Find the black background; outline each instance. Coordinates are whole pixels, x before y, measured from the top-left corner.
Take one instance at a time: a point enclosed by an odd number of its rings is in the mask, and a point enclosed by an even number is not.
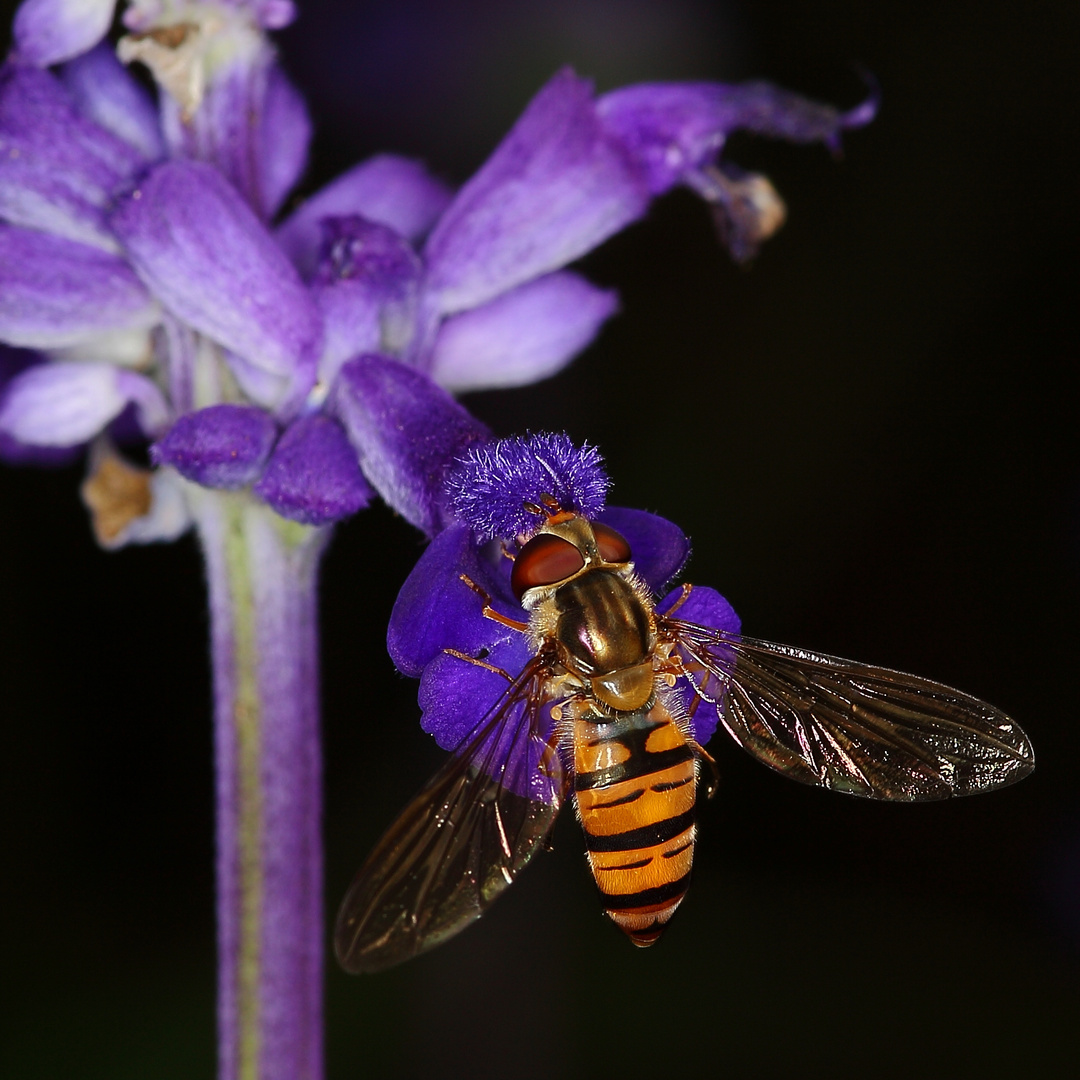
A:
[[[624,311],[567,373],[544,385],[467,401],[498,433],[557,428],[600,443],[615,481],[612,502],[655,509],[685,526],[696,546],[688,577],[724,591],[750,633],[918,672],[959,686],[1013,713],[1033,738],[1039,768],[1017,788],[948,805],[880,806],[804,788],[772,774],[717,737],[722,786],[702,817],[695,885],[662,943],[638,953],[601,916],[569,813],[554,846],[480,925],[432,955],[381,976],[349,978],[328,962],[328,1077],[472,1077],[720,1075],[733,1077],[1051,1075],[1074,1049],[1080,940],[1080,814],[1076,701],[1080,485],[1077,450],[1076,4],[959,3],[600,0],[357,3],[309,0],[280,40],[285,65],[308,95],[318,131],[305,191],[377,149],[417,155],[454,183],[474,171],[549,73],[568,61],[604,89],[636,80],[767,78],[847,108],[864,94],[856,63],[879,78],[885,103],[874,125],[847,138],[844,157],[737,136],[729,156],[769,174],[789,202],[790,221],[749,271],[730,265],[695,199],[676,193],[584,262],[591,278],[620,289]],[[1,1075],[22,1078],[190,1078],[214,1074],[214,983],[209,692],[203,584],[194,541],[105,555],[94,546],[76,492],[82,471],[0,470],[0,821]],[[322,588],[328,917],[367,848],[441,758],[416,724],[415,685],[395,675],[382,643],[392,599],[422,546],[412,529],[379,507],[342,526],[326,561]]]

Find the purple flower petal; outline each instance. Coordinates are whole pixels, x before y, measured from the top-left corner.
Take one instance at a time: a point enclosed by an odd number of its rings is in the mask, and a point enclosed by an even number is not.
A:
[[[24,225],[110,248],[116,245],[108,229],[103,209],[119,186],[123,184],[145,163],[137,150],[82,115],[61,83],[47,71],[8,64],[0,72],[0,216],[11,224]]]
[[[123,260],[100,249],[35,230],[0,225],[0,340],[16,345],[44,348],[77,345],[85,339],[102,333],[151,327],[158,318],[158,309],[142,284]]]
[[[677,608],[673,617],[700,625],[738,635],[741,628],[741,621],[728,601],[714,589],[695,585],[686,601]],[[674,690],[686,710],[693,709],[694,736],[698,743],[703,745],[714,733],[720,721],[716,704],[697,698],[689,679],[679,679]],[[683,596],[682,588],[672,591],[656,608],[663,615]]]
[[[465,573],[490,595],[497,611],[524,622],[528,617],[514,598],[509,587],[510,561],[496,554],[505,567],[493,561],[491,548],[478,548],[466,526],[456,523],[437,535],[421,556],[399,593],[389,622],[387,642],[391,658],[402,673],[416,678],[445,648],[453,648],[476,657],[482,650],[492,651],[498,644],[523,636],[482,615],[483,599],[460,579]]]
[[[322,333],[317,307],[295,272],[252,211],[216,169],[198,162],[170,161],[154,168],[140,185],[120,203],[111,223],[126,247],[138,272],[171,311],[196,329],[220,342],[256,369],[289,381],[289,400],[303,396],[311,386]],[[279,400],[261,400],[268,408],[280,405]]]
[[[680,527],[657,515],[637,509],[618,507],[608,507],[597,515],[597,520],[621,533],[630,544],[636,572],[644,579],[654,593],[659,594],[682,569],[690,554],[690,543]]]
[[[119,55],[126,61],[137,59],[148,65],[167,92],[161,99],[161,123],[172,157],[203,161],[217,168],[262,220],[270,219],[305,167],[311,128],[304,103],[278,67],[273,52],[264,39],[257,44],[238,24],[219,32],[211,27],[211,18],[197,33],[217,43],[220,53],[213,62],[191,58],[192,63],[205,65],[206,79],[197,91],[191,78],[176,79],[174,51],[146,38],[125,38]]]
[[[312,293],[323,319],[324,329],[323,349],[318,366],[318,378],[323,385],[330,386],[334,381],[343,363],[359,355],[376,351],[381,344],[381,305],[369,282],[344,279],[325,284],[316,283],[312,285]]]
[[[554,375],[591,342],[602,324],[619,306],[616,292],[599,289],[572,272],[557,272],[530,282],[500,296],[486,304],[447,319],[437,333],[429,368],[433,380],[455,393],[481,389],[511,387],[529,384]]]
[[[356,166],[309,198],[278,229],[276,235],[278,242],[304,276],[314,273],[323,239],[320,223],[326,217],[358,215],[372,222],[387,226],[408,240],[415,240],[424,235],[448,204],[452,196],[447,187],[429,175],[420,163],[393,155],[380,155]]]
[[[233,404],[218,404],[179,417],[162,439],[151,447],[150,456],[153,463],[171,466],[187,479],[206,487],[228,489],[238,489],[252,483],[260,474],[277,437],[277,426],[268,414],[255,407]]]
[[[507,679],[499,672],[444,652],[427,666],[421,679],[418,698],[423,712],[421,724],[445,750],[455,748],[474,733],[479,723],[510,686]],[[527,703],[520,700],[508,713],[508,722],[495,728],[473,760],[483,768],[484,762],[505,787],[537,802],[555,803],[561,796],[543,765],[544,747],[553,734],[556,721],[549,710],[541,710],[534,738],[521,738],[520,733],[531,729],[518,724]],[[517,633],[510,639],[497,643],[484,657],[483,663],[507,673],[521,670],[530,657],[526,634]]]
[[[68,464],[78,458],[84,448],[80,445],[65,447],[42,447],[20,442],[0,430],[0,460],[12,465],[62,466]],[[49,362],[40,354],[32,351],[12,348],[0,344],[0,411],[2,411],[6,388],[20,372]]]
[[[486,428],[425,375],[393,359],[377,355],[367,355],[349,361],[341,369],[335,389],[333,405],[358,453],[363,473],[387,503],[410,522],[431,535],[448,523],[442,478],[453,460],[472,442],[489,436]]]
[[[565,266],[644,213],[648,196],[642,179],[617,142],[609,137],[596,117],[589,83],[564,70],[543,88],[490,159],[461,190],[432,233],[425,254],[429,268],[428,287],[436,310],[447,314],[475,307],[525,282]]]
[[[821,141],[835,148],[843,130],[870,122],[874,107],[863,104],[847,114],[766,83],[731,85],[704,83],[659,83],[629,86],[600,97],[595,108],[605,128],[645,168],[653,195],[662,193],[692,172],[715,160],[729,134],[739,129],[801,143]]]
[[[27,369],[11,381],[0,405],[0,431],[21,443],[43,446],[71,446],[84,443],[99,432],[131,402],[136,404],[144,431],[151,433],[161,428],[167,420],[167,407],[158,388],[145,377],[110,365],[87,363],[47,363]]]
[[[483,716],[507,690],[509,683],[502,675],[442,651],[424,669],[417,698],[423,712],[421,723],[423,730],[434,736],[438,745],[444,749],[453,749],[469,736]],[[526,634],[508,631],[507,636],[480,651],[484,663],[513,674],[519,673],[533,656]]]
[[[82,114],[102,128],[128,143],[149,161],[159,159],[165,153],[155,103],[150,95],[128,72],[108,43],[101,43],[97,47],[65,64],[60,73],[60,78]]]
[[[24,0],[15,14],[13,30],[16,53],[20,61],[42,67],[59,63],[94,47],[106,34],[111,24],[116,0]]]
[[[295,421],[280,439],[261,478],[254,488],[255,493],[283,517],[310,525],[324,525],[350,516],[368,505],[374,494],[360,470],[356,453],[340,425],[325,415],[311,415]]]
[[[413,334],[416,300],[421,269],[419,260],[407,242],[391,229],[356,215],[320,218],[321,250],[310,288],[324,318],[324,343],[319,365],[319,379],[326,387],[332,384],[343,362],[366,352],[401,352]]]
[[[275,65],[270,68],[261,118],[261,202],[266,218],[272,218],[300,178],[306,166],[312,130],[311,122],[304,100],[279,67]]]
[[[247,4],[252,10],[259,25],[265,29],[272,30],[281,29],[291,24],[296,17],[296,8],[292,0],[252,0]]]

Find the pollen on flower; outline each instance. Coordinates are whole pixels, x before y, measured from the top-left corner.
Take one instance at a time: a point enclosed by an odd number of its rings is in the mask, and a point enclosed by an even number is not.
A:
[[[533,532],[540,522],[528,505],[542,505],[544,496],[552,496],[562,509],[575,511],[590,519],[603,509],[609,480],[603,468],[603,459],[596,448],[587,444],[577,447],[564,433],[541,433],[474,445],[456,461],[446,479],[446,489],[452,511],[472,529],[478,540],[484,541],[500,537],[506,539]]]

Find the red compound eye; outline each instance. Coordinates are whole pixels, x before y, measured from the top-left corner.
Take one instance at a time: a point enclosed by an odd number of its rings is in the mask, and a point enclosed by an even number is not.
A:
[[[630,546],[624,537],[615,530],[600,523],[594,522],[593,528],[598,550],[603,560],[608,563],[625,563],[630,561],[632,557]]]
[[[551,534],[540,534],[526,543],[514,562],[511,577],[511,586],[516,598],[520,600],[527,589],[539,586],[554,585],[573,575],[584,566],[584,560],[580,551],[569,541]]]

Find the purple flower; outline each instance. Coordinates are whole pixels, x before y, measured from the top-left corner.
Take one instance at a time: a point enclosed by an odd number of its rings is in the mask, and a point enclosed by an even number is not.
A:
[[[424,675],[425,723],[447,743],[462,715],[445,703],[477,693],[476,672],[438,674],[451,640],[512,668],[523,645],[482,618],[450,569],[468,566],[500,602],[506,599],[505,571],[473,537],[511,536],[524,527],[520,506],[499,497],[495,476],[551,480],[550,493],[630,537],[640,575],[657,590],[687,557],[686,539],[674,525],[637,511],[602,509],[607,485],[598,466],[557,437],[492,446],[489,431],[454,400],[456,391],[525,385],[555,374],[591,341],[618,306],[616,298],[568,266],[646,211],[652,198],[681,183],[713,203],[735,257],[746,257],[783,219],[782,205],[769,183],[722,162],[724,139],[736,129],[834,145],[844,130],[869,121],[873,102],[846,115],[767,86],[638,86],[595,98],[590,83],[565,70],[548,82],[477,174],[455,193],[413,161],[384,154],[359,163],[277,222],[286,198],[305,169],[311,125],[301,98],[280,69],[267,33],[295,17],[291,0],[132,0],[115,50],[104,38],[114,15],[114,0],[24,0],[15,18],[13,52],[0,70],[0,456],[13,463],[61,461],[87,447],[89,475],[81,491],[104,547],[171,539],[193,524],[205,556],[212,619],[217,795],[220,1075],[287,1079],[321,1076],[321,882],[316,595],[318,566],[334,525],[378,496],[434,540],[400,598],[390,644],[401,670]],[[151,470],[127,463],[115,447],[133,435],[150,444]],[[128,62],[144,65],[156,86],[153,95],[126,71]],[[409,605],[425,619],[413,638],[400,628]]]
[[[545,498],[554,497],[560,507],[612,528],[630,543],[635,572],[653,596],[663,596],[657,606],[662,613],[683,596],[680,588],[663,595],[690,555],[690,543],[678,525],[645,511],[603,505],[608,481],[595,447],[575,447],[566,436],[541,434],[474,445],[456,461],[446,481],[449,508],[458,520],[433,540],[406,581],[395,604],[388,632],[388,647],[398,669],[419,679],[423,726],[445,750],[455,748],[469,735],[482,715],[504,692],[508,683],[492,667],[517,677],[535,653],[531,637],[485,615],[482,595],[463,581],[462,574],[482,590],[500,615],[527,625],[530,616],[511,588],[512,555],[544,519],[526,506],[541,507]],[[712,589],[697,587],[679,610],[682,618],[725,631],[738,632],[741,623],[726,600]],[[710,739],[719,721],[715,706],[701,701],[693,713],[694,736],[700,744]],[[688,709],[695,695],[690,685],[677,688]],[[480,658],[490,667],[467,662],[461,656]]]
[[[279,437],[316,412],[341,425],[358,452],[361,471],[335,475],[321,491],[320,443],[290,439],[291,452],[276,459],[276,483],[260,485],[257,468],[245,481],[281,515],[314,524],[331,523],[368,504],[374,489],[412,522],[432,534],[444,523],[436,509],[412,498],[386,425],[409,375],[373,358],[403,363],[450,392],[528,383],[556,372],[589,342],[616,308],[616,297],[564,267],[643,213],[652,197],[681,182],[701,192],[727,215],[731,248],[744,255],[770,230],[778,212],[764,178],[741,177],[718,161],[726,134],[741,127],[803,141],[835,143],[843,129],[867,121],[872,104],[845,115],[767,86],[639,85],[595,99],[587,82],[564,70],[543,89],[484,167],[455,195],[413,162],[385,155],[360,164],[311,198],[272,232],[267,223],[304,167],[309,128],[301,102],[279,71],[260,26],[285,20],[283,5],[223,4],[183,23],[155,23],[156,5],[133,5],[120,54],[147,64],[161,84],[156,107],[104,43],[71,58],[54,74],[33,65],[71,51],[63,19],[30,2],[21,9],[16,52],[0,75],[0,134],[11,151],[0,164],[1,341],[39,350],[53,363],[50,386],[60,398],[78,397],[82,407],[27,423],[22,413],[40,404],[40,375],[13,380],[0,421],[7,438],[38,447],[68,447],[92,440],[128,403],[136,403],[146,439],[169,437],[169,453],[156,456],[190,482],[213,487],[217,473],[183,464],[202,460],[202,437],[228,442],[221,403],[262,409]],[[443,466],[481,427],[460,414],[447,445],[428,450]],[[72,0],[72,42],[88,31]],[[178,418],[213,408],[205,419],[170,430]],[[274,501],[283,484],[304,498]],[[46,26],[56,26],[54,46],[42,45]],[[157,388],[158,408],[144,407]]]

